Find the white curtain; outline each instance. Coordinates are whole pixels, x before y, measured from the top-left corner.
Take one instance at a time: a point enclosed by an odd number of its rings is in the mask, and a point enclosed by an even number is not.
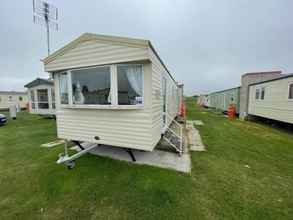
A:
[[[110,102],[111,104],[111,87],[109,93],[107,100],[109,104]]]
[[[143,80],[142,67],[139,65],[132,65],[127,67],[126,72],[127,78],[133,90],[141,97],[142,97],[143,91]]]

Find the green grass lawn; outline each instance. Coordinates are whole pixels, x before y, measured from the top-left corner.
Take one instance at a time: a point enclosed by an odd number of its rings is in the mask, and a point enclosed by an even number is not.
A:
[[[210,111],[196,107],[195,100],[187,99],[187,111],[188,119],[201,119],[206,125],[198,127],[202,135],[203,142],[207,147],[207,151],[192,153],[192,172],[190,176],[173,171],[128,163],[90,155],[86,155],[77,160],[75,169],[68,170],[64,167],[55,163],[59,153],[63,152],[62,145],[51,149],[41,148],[40,144],[56,140],[56,132],[55,121],[22,113],[18,115],[18,119],[14,121],[10,120],[6,126],[0,127],[0,219],[275,219],[293,219],[293,139],[291,135],[266,126],[250,122],[232,121]]]

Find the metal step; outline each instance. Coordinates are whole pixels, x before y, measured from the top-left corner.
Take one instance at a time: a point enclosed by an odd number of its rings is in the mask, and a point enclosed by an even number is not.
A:
[[[183,152],[182,145],[183,145],[182,140],[183,139],[172,130],[169,128],[168,128],[165,133],[164,136],[163,136],[166,141],[173,147],[174,147],[177,152],[179,152],[180,156]]]

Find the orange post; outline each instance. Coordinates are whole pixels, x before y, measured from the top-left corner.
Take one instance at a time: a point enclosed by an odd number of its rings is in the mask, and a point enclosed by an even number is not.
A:
[[[228,111],[228,118],[233,119],[236,117],[236,109],[235,105],[231,104],[230,106],[229,104]]]

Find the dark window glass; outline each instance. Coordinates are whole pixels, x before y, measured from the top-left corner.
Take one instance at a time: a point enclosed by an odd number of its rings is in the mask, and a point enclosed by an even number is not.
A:
[[[138,65],[132,64],[134,65],[122,65],[117,67],[118,89],[118,104],[121,105],[133,105],[142,104],[143,102],[143,74],[142,65]]]
[[[262,88],[261,91],[261,100],[264,100],[265,94],[265,88]]]
[[[73,104],[86,105],[106,105],[111,104],[110,83],[111,79],[110,68],[109,66],[105,67],[100,67],[87,69],[77,70],[72,71],[72,84]]]
[[[19,101],[22,101],[23,99],[23,97],[21,96],[19,96]]]
[[[293,84],[290,84],[289,87],[289,94],[288,98],[291,99],[293,99]]]
[[[259,99],[260,94],[260,90],[258,89],[256,89],[255,99]]]

